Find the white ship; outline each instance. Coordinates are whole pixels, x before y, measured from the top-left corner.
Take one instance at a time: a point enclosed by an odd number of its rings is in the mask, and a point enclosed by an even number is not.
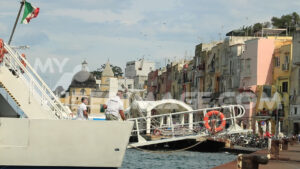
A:
[[[69,115],[70,110],[62,105],[58,99],[30,65],[17,51],[6,44],[0,45],[0,49],[7,52],[4,56],[0,66],[0,88],[1,92],[0,97],[0,168],[38,168],[42,167],[53,168],[61,168],[65,167],[72,168],[90,167],[101,168],[117,168],[121,166],[134,122],[103,121],[81,120],[71,120]]]

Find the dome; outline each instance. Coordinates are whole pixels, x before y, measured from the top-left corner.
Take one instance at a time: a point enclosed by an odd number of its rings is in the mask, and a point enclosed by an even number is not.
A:
[[[88,63],[84,60],[82,63],[82,70],[78,72],[73,76],[71,85],[69,86],[72,87],[78,87],[83,88],[87,87],[92,88],[96,88],[97,86],[95,77],[91,73],[87,71],[87,65]]]
[[[76,80],[78,82],[83,82],[87,81],[90,77],[91,74],[89,72],[85,71],[80,71],[73,76],[73,80]]]
[[[94,74],[92,74],[87,71],[82,70],[80,71],[73,76],[72,82],[70,86],[71,87],[85,87],[96,88],[97,84],[96,85],[96,80],[93,75]]]

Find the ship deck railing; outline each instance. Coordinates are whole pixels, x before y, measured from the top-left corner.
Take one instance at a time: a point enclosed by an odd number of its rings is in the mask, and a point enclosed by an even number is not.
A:
[[[187,139],[197,139],[201,137],[218,136],[224,136],[232,134],[252,132],[252,130],[244,129],[238,124],[238,119],[241,119],[245,114],[245,110],[243,106],[239,105],[226,105],[224,106],[216,107],[199,109],[190,111],[186,111],[178,112],[156,115],[133,118],[127,119],[135,122],[133,131],[132,132],[132,136],[137,137],[137,142],[133,142],[129,144],[129,147],[137,147],[149,145],[182,140]],[[208,112],[213,110],[217,110],[222,112],[225,116],[224,120],[226,120],[226,127],[221,132],[215,133],[208,130],[204,127],[205,122],[203,118]],[[217,127],[220,123],[220,119],[216,118],[214,120]],[[208,120],[208,123],[211,124],[212,120]]]

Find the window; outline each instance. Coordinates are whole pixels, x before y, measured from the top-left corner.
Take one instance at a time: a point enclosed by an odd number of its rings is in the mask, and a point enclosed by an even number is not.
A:
[[[72,89],[72,95],[75,95],[75,89]]]
[[[288,64],[289,62],[289,56],[285,56],[285,63]]]
[[[267,97],[271,97],[271,86],[264,86],[263,88],[263,92]]]
[[[294,107],[294,114],[297,115],[297,107]]]
[[[300,69],[298,69],[298,93],[300,96]]]
[[[130,83],[128,86],[128,89],[132,89],[132,85]]]
[[[250,69],[251,65],[250,67],[251,63],[251,60],[249,59],[247,59],[246,62],[247,69],[250,73]]]
[[[85,95],[86,91],[85,93],[85,89],[81,89],[80,91],[81,95]]]
[[[230,70],[230,74],[234,73],[233,72],[232,63],[232,61],[230,61],[230,68],[229,68]]]
[[[280,67],[280,58],[279,57],[275,57],[274,59],[274,63],[275,67]]]
[[[245,66],[245,60],[243,59],[241,59],[240,64],[240,68],[242,72],[243,70],[243,69]]]
[[[288,82],[282,82],[282,92],[288,92]]]

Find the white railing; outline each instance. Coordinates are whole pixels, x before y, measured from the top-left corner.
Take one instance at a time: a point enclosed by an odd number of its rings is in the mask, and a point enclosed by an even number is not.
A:
[[[227,106],[217,107],[200,109],[191,111],[187,111],[171,113],[158,115],[153,115],[149,117],[142,117],[127,119],[135,122],[134,129],[131,134],[140,137],[140,135],[155,135],[155,131],[158,131],[160,135],[168,137],[178,137],[196,135],[203,133],[209,134],[204,125],[205,121],[203,119],[207,112],[214,110],[222,111],[225,116],[224,120],[231,125],[230,127],[234,129],[240,129],[240,127],[236,127],[237,123],[237,119],[243,117],[245,113],[244,107],[240,105],[231,105]],[[216,120],[217,125],[220,120]],[[166,118],[167,123],[164,122]],[[186,120],[185,116],[188,116]],[[208,122],[210,123],[210,119]]]
[[[65,107],[63,105],[48,86],[37,73],[26,59],[23,58],[19,52],[11,48],[8,44],[3,45],[8,52],[9,53],[5,55],[4,61],[4,65],[10,69],[15,72],[16,76],[23,80],[26,85],[28,85],[29,89],[30,97],[28,98],[30,103],[31,96],[33,96],[38,99],[43,107],[47,110],[52,112],[55,117],[59,119],[70,119],[70,114],[71,112]],[[21,59],[25,64],[27,66],[25,66],[21,63]]]

